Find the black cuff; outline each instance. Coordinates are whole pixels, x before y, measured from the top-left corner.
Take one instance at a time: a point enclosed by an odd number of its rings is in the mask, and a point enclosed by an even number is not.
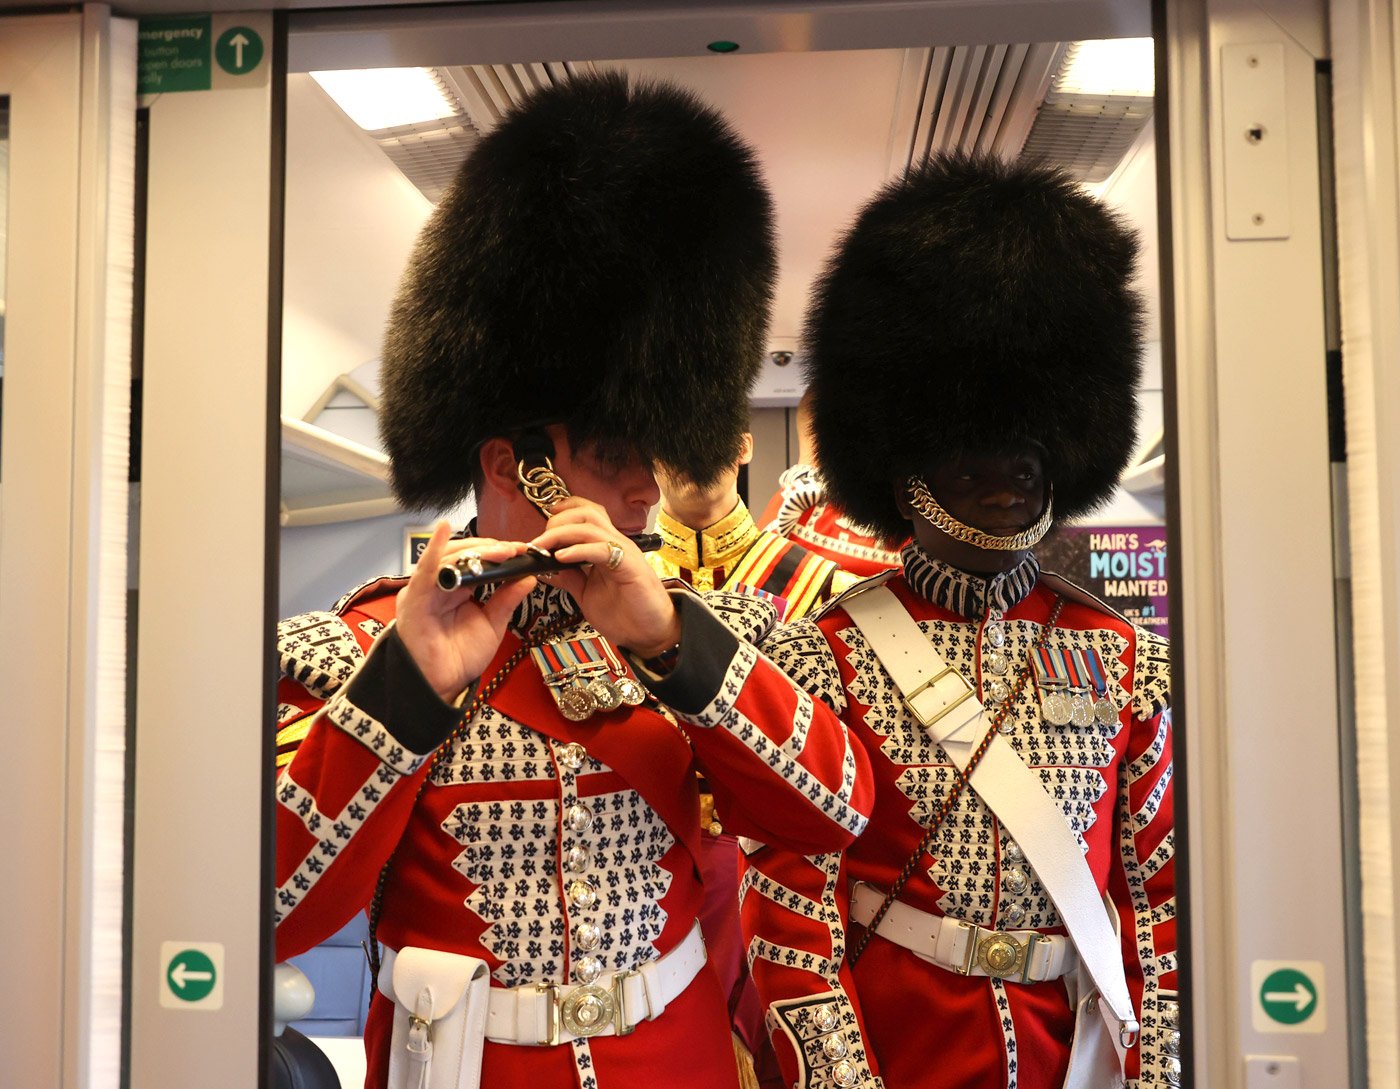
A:
[[[421,755],[432,752],[450,735],[461,717],[461,711],[442,701],[426,680],[404,645],[395,628],[391,626],[378,641],[347,687],[346,696],[351,703],[383,725],[393,738],[411,752]]]
[[[638,677],[660,701],[681,714],[695,715],[704,710],[717,696],[739,644],[733,632],[690,593],[672,594],[680,616],[682,628],[679,655],[672,670],[659,680],[647,675],[646,670],[636,669]],[[640,660],[629,653],[634,664]]]

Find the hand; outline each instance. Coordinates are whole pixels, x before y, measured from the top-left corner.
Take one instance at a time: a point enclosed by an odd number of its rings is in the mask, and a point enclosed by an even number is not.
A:
[[[532,543],[553,552],[560,561],[592,564],[589,568],[564,570],[545,577],[572,595],[591,624],[608,640],[643,657],[651,657],[673,646],[680,640],[680,621],[674,603],[638,547],[615,528],[603,506],[575,496],[557,503],[544,531]],[[621,561],[610,569],[608,563],[615,547],[622,549]]]
[[[470,587],[447,593],[436,584],[438,568],[468,551],[475,551],[484,561],[499,562],[524,552],[523,543],[474,538],[450,541],[451,527],[439,521],[407,585],[397,595],[396,625],[400,638],[429,684],[445,702],[451,702],[486,669],[497,651],[514,610],[535,585],[533,577],[502,583],[486,603],[478,604]]]

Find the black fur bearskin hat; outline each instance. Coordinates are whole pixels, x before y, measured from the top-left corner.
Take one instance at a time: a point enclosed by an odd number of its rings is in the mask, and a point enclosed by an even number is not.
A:
[[[595,443],[605,459],[641,456],[707,484],[732,463],[746,423],[747,397],[765,348],[775,269],[771,201],[751,151],[719,114],[683,90],[664,84],[630,85],[622,74],[580,78],[537,92],[478,143],[417,241],[389,319],[384,352],[381,433],[391,460],[393,487],[405,509],[448,508],[469,494],[481,443],[550,423],[564,424],[573,447]]]
[[[817,457],[831,497],[855,521],[866,524],[888,541],[907,539],[909,526],[895,504],[894,484],[961,453],[1040,448],[1060,519],[1086,514],[1109,497],[1135,448],[1142,331],[1141,302],[1130,286],[1138,247],[1133,231],[1058,169],[952,155],[931,159],[876,195],[844,238],[815,288],[804,337]]]

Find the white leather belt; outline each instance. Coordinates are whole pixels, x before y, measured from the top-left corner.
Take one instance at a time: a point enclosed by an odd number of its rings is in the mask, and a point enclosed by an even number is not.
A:
[[[604,973],[593,984],[573,986],[551,983],[531,984],[510,988],[490,987],[485,1034],[488,1040],[500,1043],[547,1046],[589,1036],[629,1035],[639,1023],[659,1017],[673,1000],[682,994],[707,961],[705,947],[698,921],[684,940],[665,955],[634,970]],[[378,977],[382,981],[391,980],[395,951],[385,948]]]
[[[1064,935],[1046,935],[1034,930],[991,931],[950,917],[933,915],[895,899],[875,930],[880,936],[941,967],[967,976],[986,976],[1030,983],[1055,979],[1075,971],[1079,960],[1072,943]],[[868,927],[884,900],[884,892],[860,881],[851,887],[850,920]]]

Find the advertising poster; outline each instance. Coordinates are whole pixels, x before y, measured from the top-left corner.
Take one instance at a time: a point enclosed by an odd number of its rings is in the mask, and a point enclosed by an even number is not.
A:
[[[1060,526],[1035,552],[1043,570],[1058,574],[1081,586],[1133,622],[1169,639],[1169,595],[1165,529],[1161,526],[1072,526]]]

